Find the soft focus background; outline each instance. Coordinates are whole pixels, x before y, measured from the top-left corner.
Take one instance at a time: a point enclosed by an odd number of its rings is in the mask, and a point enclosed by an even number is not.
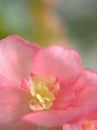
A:
[[[31,41],[39,44],[42,46],[46,46],[50,44],[57,44],[66,46],[68,48],[73,48],[78,50],[83,59],[84,66],[90,68],[91,68],[97,72],[97,20],[97,0],[0,0],[0,39],[12,34],[17,34]]]

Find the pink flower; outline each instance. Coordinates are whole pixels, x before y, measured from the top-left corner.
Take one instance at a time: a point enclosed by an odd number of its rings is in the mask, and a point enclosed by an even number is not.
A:
[[[45,48],[41,48],[34,44],[29,43],[28,41],[24,40],[18,36],[10,36],[0,41],[0,100],[1,98],[0,107],[0,130],[4,130],[8,129],[13,130],[19,130],[36,129],[36,125],[47,126],[52,127],[56,127],[50,129],[60,129],[62,128],[57,128],[64,125],[64,130],[65,130],[65,125],[69,123],[74,124],[79,121],[84,119],[87,116],[97,111],[97,102],[96,104],[97,96],[97,74],[89,70],[83,68],[79,54],[76,51],[64,49],[63,47],[57,46],[52,46]]]

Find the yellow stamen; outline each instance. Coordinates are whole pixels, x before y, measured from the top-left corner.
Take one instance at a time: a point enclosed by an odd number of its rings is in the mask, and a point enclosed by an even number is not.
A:
[[[36,75],[33,79],[31,77],[29,81],[30,85],[30,91],[32,98],[32,99],[29,103],[29,105],[30,109],[34,111],[46,109],[50,109],[53,105],[53,101],[55,100],[55,96],[54,94],[57,90],[58,92],[59,86],[59,84],[57,83],[55,83],[55,78],[53,77],[49,77],[47,81],[47,79],[43,79],[40,77]],[[50,87],[54,86],[53,87],[53,88]]]

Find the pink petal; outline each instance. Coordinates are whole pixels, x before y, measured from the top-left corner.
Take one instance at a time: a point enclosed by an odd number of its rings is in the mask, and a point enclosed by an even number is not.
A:
[[[74,96],[73,92],[69,93],[66,94],[63,88],[56,97],[56,100],[54,102],[53,108],[58,109],[64,109],[71,104],[75,96]]]
[[[23,122],[19,120],[18,120],[14,123],[16,124],[12,124],[10,126],[9,124],[4,126],[0,126],[0,130],[37,130],[37,126],[36,126],[31,123]]]
[[[82,130],[82,128],[78,125],[77,124],[75,125],[71,124],[71,125],[68,124],[63,126],[63,130]]]
[[[77,106],[83,109],[83,111],[81,115],[82,116],[84,116],[90,114],[94,114],[92,113],[97,112],[97,74],[89,70],[85,70],[83,75],[74,86],[75,90],[74,90],[76,94],[76,99],[71,103],[75,106]]]
[[[82,67],[81,60],[79,55],[76,51],[70,50],[65,50],[64,48],[57,46],[50,46],[50,47],[43,49],[40,50],[37,54],[33,62],[33,71],[36,73],[38,73],[44,76],[47,76],[52,75],[57,77],[67,85],[69,85],[75,81],[82,72]]]
[[[32,61],[34,56],[39,49],[40,48],[36,45],[29,42],[18,36],[14,35],[12,36],[10,36],[2,40],[0,40],[0,75],[5,77],[6,78],[10,80],[18,83],[23,78],[27,78],[29,74],[32,70]]]
[[[71,107],[73,108],[69,108],[66,110],[52,110],[54,109],[46,111],[33,112],[28,114],[23,117],[24,122],[25,121],[32,122],[33,124],[47,126],[53,126],[51,127],[57,126],[61,126],[65,123],[69,122],[71,120],[75,119],[81,112],[82,111],[78,108],[75,108]]]
[[[95,114],[94,112],[91,116],[90,114],[88,118],[90,120],[97,120],[97,112]]]
[[[28,112],[29,112],[29,108],[28,103],[30,97],[28,96],[27,92],[24,91],[18,88],[16,85],[5,79],[0,77],[0,126],[2,127],[6,126],[7,128],[7,126],[14,125],[17,121],[18,119],[19,121],[20,117]]]

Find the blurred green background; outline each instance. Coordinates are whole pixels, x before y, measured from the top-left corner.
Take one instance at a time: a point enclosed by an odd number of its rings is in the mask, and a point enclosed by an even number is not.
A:
[[[56,44],[65,45],[66,47],[70,47],[78,50],[83,58],[83,62],[85,67],[91,68],[96,71],[97,71],[97,23],[97,0],[0,0],[0,39],[12,34],[17,34],[31,41],[39,44],[42,46],[46,46],[50,44]]]

